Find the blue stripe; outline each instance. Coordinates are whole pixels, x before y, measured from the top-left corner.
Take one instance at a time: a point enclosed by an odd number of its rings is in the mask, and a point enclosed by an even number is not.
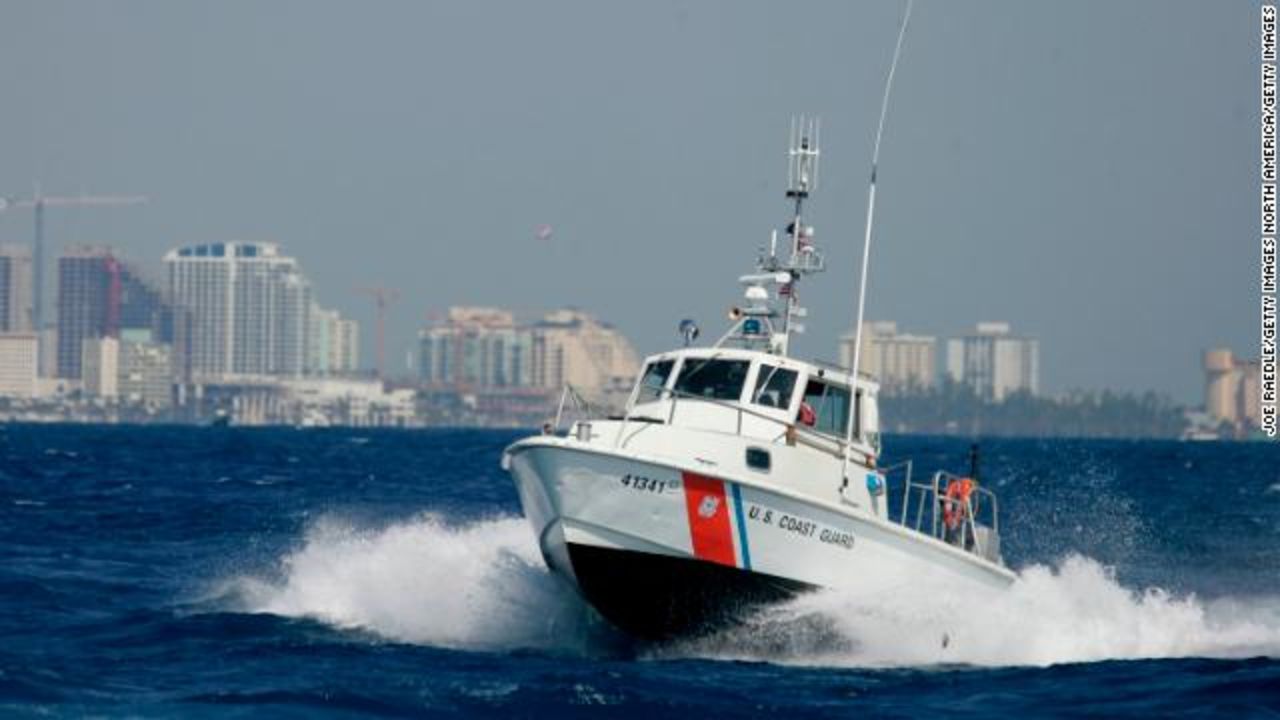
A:
[[[743,504],[741,496],[740,486],[735,483],[730,483],[734,500],[738,530],[739,540],[741,548],[743,569],[751,570],[750,553],[747,538],[747,534]]]

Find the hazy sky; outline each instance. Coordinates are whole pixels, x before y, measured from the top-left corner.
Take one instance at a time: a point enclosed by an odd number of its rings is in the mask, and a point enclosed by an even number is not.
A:
[[[47,193],[143,193],[152,201],[140,208],[52,211],[48,235],[53,252],[73,242],[107,243],[158,270],[162,252],[179,244],[238,239],[276,241],[301,261],[323,304],[360,319],[371,359],[372,304],[353,288],[380,283],[402,291],[389,327],[390,349],[403,355],[428,312],[456,304],[506,305],[529,314],[570,303],[618,324],[643,354],[673,345],[679,319],[691,316],[716,335],[760,244],[784,221],[786,128],[793,112],[823,116],[823,178],[810,215],[831,267],[802,290],[811,314],[799,354],[834,359],[836,335],[850,327],[874,125],[902,2],[605,2],[24,2],[0,0],[0,195],[27,195],[37,179]],[[1200,351],[1226,345],[1254,358],[1258,333],[1258,4],[1253,2],[935,2],[917,1],[898,72],[883,149],[867,318],[897,320],[903,330],[947,336],[983,320],[1005,320],[1041,341],[1042,384],[1051,391],[1075,388],[1155,389],[1186,401],[1200,400]],[[30,212],[0,213],[0,241],[30,242]],[[543,222],[555,228],[550,241],[535,237]]]

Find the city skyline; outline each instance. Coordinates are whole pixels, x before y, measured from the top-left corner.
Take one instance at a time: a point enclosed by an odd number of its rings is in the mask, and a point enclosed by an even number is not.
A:
[[[147,269],[144,264],[117,252],[114,246],[80,244],[68,246],[53,254],[53,268],[60,268],[67,259],[93,259],[113,263],[110,269],[105,265],[99,274],[106,275],[113,268],[127,279],[125,284],[152,295],[146,307],[162,302],[181,304],[174,296],[175,261],[196,255],[200,247],[207,256],[220,251],[231,257],[246,248],[275,264],[283,265],[304,296],[293,304],[309,306],[307,329],[294,328],[299,335],[298,346],[291,351],[293,371],[270,370],[264,374],[338,374],[376,371],[369,363],[355,361],[360,358],[358,322],[342,317],[339,311],[319,307],[309,279],[300,273],[298,260],[282,253],[279,243],[251,243],[233,241],[170,248],[161,258],[170,282],[159,292],[158,273]],[[898,334],[897,321],[871,319],[864,323],[869,344],[889,340],[893,348],[884,360],[894,366],[890,374],[930,378],[917,387],[924,390],[943,378],[972,385],[998,402],[1008,390],[991,392],[991,368],[978,372],[988,379],[973,381],[965,367],[971,362],[957,343],[983,336],[1009,334],[1008,322],[977,321],[976,332],[951,327],[936,335]],[[421,345],[424,334],[457,311],[497,312],[515,325],[530,325],[557,313],[590,310],[574,306],[541,309],[526,307],[512,309],[450,304],[442,315],[439,308],[427,309],[410,342],[403,344],[404,363],[391,365],[387,377],[409,379],[421,375]],[[31,278],[21,279],[22,271],[30,272],[30,249],[14,242],[0,244],[0,290],[5,296],[0,308],[5,317],[16,318],[21,315],[23,290],[30,292]],[[1022,378],[1013,380],[1011,388],[1027,388],[1035,395],[1041,390],[1039,339],[1013,336],[1011,343],[1031,342],[1033,352],[1030,369],[1014,371]],[[79,350],[63,350],[64,341],[58,340],[52,358],[40,361],[43,368],[48,362],[57,377],[76,379],[78,374],[65,371],[64,366],[78,364]],[[846,367],[851,356],[854,333],[850,329],[836,338],[833,358]],[[64,270],[58,270],[52,279],[52,315],[62,318]],[[198,355],[201,344],[217,340],[192,328],[189,340],[195,347],[190,351]],[[107,315],[97,318],[98,335],[77,329],[73,334],[84,339],[106,335]],[[324,347],[300,339],[307,333],[325,336]],[[62,321],[47,325],[53,338],[65,333]],[[1187,401],[1193,406],[1201,404],[1205,391],[1202,378],[1198,395]],[[12,332],[23,333],[27,325],[11,318]],[[866,371],[876,376],[876,359],[868,355]],[[161,335],[158,315],[149,322],[156,334]],[[1068,388],[1069,391],[1112,389],[1108,388]],[[920,354],[924,345],[928,345],[927,358]],[[138,322],[124,322],[123,327],[134,327]],[[96,307],[93,312],[106,313],[105,307]],[[894,388],[890,383],[890,391],[906,389],[906,385]],[[29,314],[32,303],[28,298],[25,309]],[[604,318],[605,328],[616,324]],[[624,330],[621,337],[629,343],[629,337]],[[1218,345],[1203,352],[1222,349]],[[84,320],[80,325],[96,321]],[[255,374],[244,370],[239,374]]]
[[[151,264],[170,246],[230,241],[277,242],[303,258],[331,306],[373,328],[374,304],[348,289],[367,284],[399,288],[403,296],[389,315],[390,358],[411,350],[424,311],[461,303],[523,308],[587,307],[621,327],[644,354],[675,344],[678,319],[692,316],[710,330],[736,298],[732,281],[786,216],[779,182],[788,117],[801,110],[824,117],[824,186],[814,197],[812,217],[833,269],[803,288],[812,314],[798,354],[832,359],[836,339],[852,325],[854,281],[874,116],[901,4],[650,4],[605,10],[587,4],[559,2],[530,7],[481,4],[388,5],[370,9],[328,4],[229,4],[215,13],[195,3],[140,3],[109,7],[17,2],[0,33],[0,62],[32,69],[7,86],[12,109],[0,122],[9,161],[0,171],[0,196],[26,196],[37,179],[49,193],[143,193],[151,202],[124,212],[59,211],[46,218],[49,255],[70,244],[105,242]],[[1191,403],[1201,397],[1200,353],[1222,345],[1247,355],[1254,341],[1252,212],[1253,50],[1256,5],[1232,10],[1188,3],[1112,6],[920,3],[908,32],[885,137],[867,316],[892,317],[921,333],[940,335],[984,317],[1001,317],[1042,342],[1045,392],[1080,388],[1154,389]],[[0,215],[0,242],[29,244],[32,217],[12,209]],[[783,38],[775,31],[797,13],[809,22],[802,38]],[[459,57],[474,70],[463,80],[449,70]],[[1026,27],[1055,28],[1047,37],[1025,32]]]

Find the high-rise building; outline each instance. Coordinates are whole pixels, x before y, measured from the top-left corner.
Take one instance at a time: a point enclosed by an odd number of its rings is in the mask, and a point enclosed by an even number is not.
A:
[[[243,375],[271,375],[295,377],[307,372],[312,289],[293,258],[281,254],[276,244],[233,242],[189,246],[169,251],[164,258],[168,270],[170,295],[175,305],[188,316],[191,336],[187,361],[193,378],[212,379]]]
[[[935,337],[898,333],[897,323],[886,321],[864,322],[862,345],[859,360],[859,370],[877,379],[881,386],[883,394],[890,395],[915,390],[929,389],[935,385],[937,372]],[[852,368],[856,334],[851,332],[840,339],[840,359],[843,367]]]
[[[446,321],[424,329],[420,334],[419,373],[423,383],[434,387],[485,388],[525,387],[530,384],[530,352],[532,337],[530,329],[517,326],[512,313],[503,310],[479,307],[454,307],[449,309]]]
[[[969,385],[981,397],[987,400],[999,402],[1011,393],[1024,391],[1034,395],[1039,392],[1039,345],[1036,339],[1013,336],[1009,324],[1001,322],[977,323],[974,333],[947,341],[947,374],[955,382]]]
[[[353,374],[359,369],[359,328],[355,320],[338,317],[335,323],[330,326],[329,333],[329,366],[331,374]]]
[[[324,309],[313,303],[310,313],[307,356],[307,374],[315,376],[351,374],[357,370],[358,352],[358,328],[355,321],[342,318],[337,311]]]
[[[20,333],[33,331],[33,313],[32,264],[30,250],[26,245],[0,245],[0,332]]]
[[[324,376],[330,374],[330,331],[338,316],[336,311],[322,309],[318,304],[313,303],[310,309],[308,320],[309,324],[306,365],[306,374],[310,376]]]
[[[161,294],[140,276],[136,268],[116,258],[109,248],[81,246],[69,249],[58,259],[57,377],[75,379],[81,378],[82,348],[84,340],[103,337],[116,337],[122,328],[142,328],[162,333],[167,315]]]

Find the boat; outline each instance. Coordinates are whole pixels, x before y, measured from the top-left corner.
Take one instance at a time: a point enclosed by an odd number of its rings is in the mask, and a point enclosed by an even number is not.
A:
[[[820,588],[840,588],[874,601],[914,587],[944,587],[963,596],[1006,589],[1015,577],[1001,559],[997,497],[978,477],[976,454],[967,477],[938,470],[924,479],[913,478],[910,460],[883,468],[876,381],[864,373],[794,357],[788,350],[807,312],[798,302],[800,280],[825,269],[824,257],[802,212],[817,183],[818,123],[802,118],[793,122],[788,175],[789,222],[757,255],[755,271],[739,277],[745,300],[730,310],[730,327],[714,344],[697,346],[698,328],[691,320],[680,323],[684,346],[646,357],[621,413],[595,414],[567,387],[555,420],[540,433],[506,447],[501,463],[511,474],[547,567],[570,582],[607,621],[640,639],[663,640],[707,633],[744,620],[759,608]]]

